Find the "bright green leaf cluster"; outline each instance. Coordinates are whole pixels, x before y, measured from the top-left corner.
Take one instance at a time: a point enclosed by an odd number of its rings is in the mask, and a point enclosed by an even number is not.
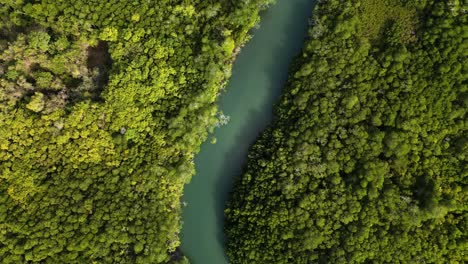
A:
[[[188,263],[178,252],[182,188],[194,173],[193,157],[217,121],[215,100],[229,72],[233,59],[233,49],[246,42],[248,30],[258,21],[258,11],[270,0],[236,1],[205,1],[139,0],[133,1],[111,0],[105,1],[44,0],[40,1],[3,1],[0,5],[0,260],[1,264],[41,263]]]

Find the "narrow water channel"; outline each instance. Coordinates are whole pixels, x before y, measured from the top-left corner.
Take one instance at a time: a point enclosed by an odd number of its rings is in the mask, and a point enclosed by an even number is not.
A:
[[[252,40],[243,48],[234,65],[232,76],[227,87],[227,92],[222,95],[219,101],[219,109],[231,118],[229,124],[215,130],[216,144],[206,142],[201,146],[201,150],[195,159],[197,173],[192,179],[191,183],[185,187],[183,200],[189,204],[183,209],[182,251],[190,260],[192,264],[223,264],[228,263],[224,250],[223,213],[227,196],[232,186],[233,179],[240,174],[244,165],[249,148],[261,131],[271,122],[273,106],[278,98],[287,78],[289,65],[293,57],[299,53],[304,42],[308,25],[308,19],[312,11],[314,0],[277,0],[276,4],[262,14],[260,28],[252,32],[253,36]]]

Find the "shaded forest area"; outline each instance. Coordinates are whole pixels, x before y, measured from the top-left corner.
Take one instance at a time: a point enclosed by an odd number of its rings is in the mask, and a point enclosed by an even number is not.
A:
[[[248,165],[236,184],[226,210],[227,253],[232,263],[466,263],[468,243],[467,195],[468,191],[468,126],[466,113],[468,108],[468,5],[466,1],[332,0],[318,2],[314,10],[308,39],[300,56],[292,67],[287,87],[276,109],[276,122],[260,136],[250,151]]]
[[[249,39],[248,32],[258,21],[258,12],[269,4],[269,0],[237,1],[191,1],[181,0],[135,1],[110,0],[106,1],[4,0],[0,2],[0,263],[181,263],[187,260],[178,252],[182,189],[194,173],[193,156],[218,121],[215,101],[223,83],[230,75],[234,49]]]

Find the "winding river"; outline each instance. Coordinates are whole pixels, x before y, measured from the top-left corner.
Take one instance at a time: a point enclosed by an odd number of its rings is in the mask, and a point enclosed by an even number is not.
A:
[[[223,212],[227,196],[232,186],[233,179],[240,175],[247,156],[248,150],[259,134],[272,121],[272,112],[274,103],[278,100],[281,90],[287,79],[289,65],[294,56],[298,55],[304,42],[308,25],[308,18],[312,11],[314,0],[277,0],[277,3],[262,14],[261,27],[252,32],[253,38],[242,50],[235,62],[232,76],[227,87],[227,92],[222,95],[219,101],[219,107],[222,112],[231,117],[228,125],[215,129],[214,136],[218,139],[216,144],[205,142],[195,160],[197,174],[185,188],[183,200],[189,204],[183,209],[182,250],[193,264],[223,264],[228,263],[224,250],[223,220],[224,216]]]

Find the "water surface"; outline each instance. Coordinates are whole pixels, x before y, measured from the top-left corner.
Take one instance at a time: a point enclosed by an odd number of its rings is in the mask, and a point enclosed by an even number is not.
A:
[[[224,252],[223,213],[227,196],[231,189],[233,179],[239,175],[245,162],[249,148],[259,134],[272,120],[273,105],[277,100],[287,79],[289,65],[294,56],[298,55],[304,42],[308,25],[308,18],[312,11],[314,0],[277,0],[277,3],[262,14],[260,28],[252,32],[253,38],[242,50],[233,67],[233,73],[225,92],[219,100],[219,109],[231,118],[229,124],[215,130],[216,144],[205,142],[195,160],[197,174],[192,178],[192,182],[185,187],[183,200],[189,205],[183,209],[182,250],[193,264],[224,264],[228,262]]]

